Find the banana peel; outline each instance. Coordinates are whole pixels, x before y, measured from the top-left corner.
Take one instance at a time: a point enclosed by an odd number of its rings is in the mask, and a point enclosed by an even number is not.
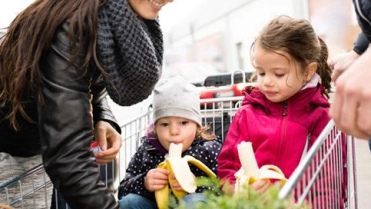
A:
[[[197,167],[211,177],[216,177],[216,174],[200,161],[193,157],[188,155],[182,157],[182,150],[183,144],[177,144],[171,143],[169,149],[169,153],[165,160],[158,165],[158,168],[163,168],[169,170],[168,180],[169,184],[162,189],[155,191],[155,196],[158,208],[160,209],[164,209],[168,208],[168,206],[170,191],[171,190],[175,197],[179,200],[189,193],[195,193],[197,188],[196,181],[195,177],[191,171],[188,163],[190,163]],[[172,185],[176,180],[184,191],[179,191],[172,188]],[[174,174],[175,179],[171,178]],[[170,189],[169,188],[170,184]]]
[[[239,193],[244,190],[242,189],[258,180],[272,179],[279,180],[283,185],[287,180],[282,171],[277,166],[271,165],[266,165],[259,168],[255,157],[251,142],[242,142],[237,146],[239,158],[242,166],[240,170],[235,173],[236,180],[235,189],[235,193]]]

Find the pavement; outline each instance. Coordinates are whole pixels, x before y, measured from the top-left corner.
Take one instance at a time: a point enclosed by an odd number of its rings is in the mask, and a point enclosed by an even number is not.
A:
[[[358,209],[370,209],[371,207],[371,200],[370,196],[371,192],[371,153],[368,145],[368,141],[366,140],[358,140],[358,138],[355,142],[356,174],[357,195],[358,201]]]

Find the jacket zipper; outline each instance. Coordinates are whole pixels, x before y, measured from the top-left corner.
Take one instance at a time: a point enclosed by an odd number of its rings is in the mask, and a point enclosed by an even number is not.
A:
[[[286,101],[288,100],[284,101],[283,106],[282,116],[284,116],[284,117],[288,115],[288,101]]]
[[[278,165],[278,162],[281,162],[282,156],[280,153],[282,153],[282,148],[285,147],[286,141],[287,122],[288,120],[288,102],[286,99],[283,104],[282,119],[281,134],[281,138],[280,138],[278,147],[277,151],[278,151],[276,156],[278,156],[276,159],[276,163],[274,164]]]

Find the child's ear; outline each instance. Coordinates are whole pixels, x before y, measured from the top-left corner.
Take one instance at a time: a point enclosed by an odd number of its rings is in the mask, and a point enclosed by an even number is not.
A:
[[[306,81],[309,82],[312,78],[316,72],[318,67],[318,64],[315,62],[313,62],[309,64],[307,68],[307,70]]]
[[[202,128],[199,126],[197,126],[197,128],[196,137],[200,137],[202,132]]]

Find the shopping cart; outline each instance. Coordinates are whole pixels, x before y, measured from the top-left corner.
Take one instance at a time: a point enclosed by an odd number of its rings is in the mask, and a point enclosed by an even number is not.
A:
[[[231,98],[223,98],[203,99],[201,103],[207,104],[209,105],[208,108],[201,108],[202,120],[202,125],[209,125],[218,138],[217,140],[224,141],[227,132],[233,116],[237,109],[241,101],[242,97],[233,97]],[[122,148],[119,159],[120,162],[118,164],[120,168],[119,179],[123,179],[124,177],[126,168],[128,165],[132,156],[135,154],[136,150],[142,143],[143,138],[146,134],[148,128],[152,121],[152,110],[150,106],[148,111],[140,115],[121,126],[123,139]]]
[[[333,121],[330,121],[316,141],[307,152],[300,164],[279,193],[280,198],[289,198],[295,191],[295,197],[297,205],[305,203],[312,205],[312,208],[321,209],[342,208],[353,209],[357,209],[356,186],[356,177],[354,143],[353,137],[347,136],[340,131],[335,125]],[[224,98],[203,99],[200,103],[206,106],[201,108],[202,120],[203,125],[209,125],[222,143],[235,113],[240,106],[242,97],[228,97]],[[151,121],[151,111],[149,108],[148,112],[131,121],[123,126],[123,135],[126,136],[123,143],[125,157],[119,157],[126,160],[120,164],[120,179],[123,179],[125,170],[132,155],[134,155],[135,150],[141,143],[142,138],[146,133],[148,126]],[[321,190],[324,185],[320,183],[333,184],[328,186],[332,189],[331,196],[321,196],[321,198],[315,198],[316,192]],[[347,200],[345,207],[339,207],[339,205],[330,205],[328,199],[339,199],[343,197]],[[328,177],[332,180],[321,181],[328,173],[333,175]],[[346,184],[347,188],[342,187]]]
[[[50,208],[51,202],[52,190],[53,186],[50,180],[46,174],[41,164],[25,172],[15,176],[5,183],[0,183],[0,203],[6,204],[14,208],[25,208],[29,209],[33,208],[37,209]],[[101,167],[101,179],[104,181],[111,192],[116,193],[119,184],[119,180],[123,179],[127,165],[139,146],[142,142],[142,137],[146,135],[147,129],[152,120],[152,111],[150,107],[148,110],[121,126],[123,139],[122,148],[116,160],[108,165]],[[202,110],[203,120],[203,124],[209,124],[218,136],[218,140],[223,141],[227,132],[230,122],[242,97],[235,98],[215,99],[205,99],[205,102],[212,103],[212,108]],[[58,194],[53,201],[58,202]],[[62,208],[69,208],[67,205]]]
[[[350,136],[345,136],[335,125],[333,121],[330,121],[321,134],[309,150],[281,190],[279,194],[279,198],[287,198],[293,195],[298,205],[309,204],[313,208],[327,209],[348,208],[358,208],[357,202],[357,198],[355,154],[355,145],[354,138]],[[345,205],[339,205],[338,199],[345,199]],[[344,152],[344,141],[346,145]]]
[[[332,121],[311,148],[303,159],[298,167],[289,179],[287,183],[282,189],[280,193],[280,198],[286,198],[295,193],[298,204],[311,201],[311,196],[316,190],[316,183],[309,185],[304,188],[302,182],[309,183],[316,180],[315,174],[319,172],[330,172],[326,162],[331,162],[331,165],[339,163],[339,159],[342,159],[339,139],[335,137],[342,133],[336,129]],[[113,193],[116,193],[119,183],[124,177],[126,168],[137,149],[142,143],[143,137],[146,135],[148,127],[152,121],[152,111],[150,107],[146,112],[127,122],[121,126],[123,139],[122,148],[117,159],[109,166],[101,168],[102,181],[107,182],[107,185]],[[224,141],[227,132],[234,115],[241,103],[242,97],[228,97],[226,98],[221,98],[203,99],[201,104],[207,104],[208,108],[201,108],[202,120],[203,125],[209,125],[217,136],[217,140]],[[4,184],[0,185],[0,203],[4,203],[12,206],[15,208],[43,208],[38,205],[34,207],[22,207],[23,201],[27,198],[35,197],[31,193],[37,190],[47,192],[46,188],[50,187],[50,182],[46,177],[45,181],[31,189],[29,193],[22,193],[22,181],[27,180],[32,172],[43,172],[42,165],[26,173],[16,177],[11,181]],[[357,208],[354,156],[354,143],[352,138],[349,136],[347,141],[348,163],[346,168],[348,175],[348,189],[343,189],[339,184],[335,188],[338,192],[347,191],[347,208]],[[20,193],[16,198],[12,197],[8,192],[14,185],[18,186]],[[322,165],[312,164],[313,159],[323,159]],[[314,177],[314,179],[301,181],[301,179],[308,179],[303,177],[309,172],[308,176]],[[46,197],[44,205],[48,205],[49,198]],[[344,172],[340,168],[336,168],[340,172]],[[322,152],[327,150],[327,154]],[[49,193],[44,196],[49,197]]]
[[[25,172],[15,176],[6,182],[0,184],[0,204],[10,205],[13,208],[38,208],[50,208],[50,199],[52,191],[52,186],[50,181],[44,170],[41,164]],[[5,208],[5,206],[1,206],[0,208]]]
[[[4,206],[11,206],[11,208],[38,209],[50,209],[53,200],[57,203],[60,202],[56,209],[67,209],[70,207],[62,200],[61,200],[57,194],[52,201],[53,186],[49,178],[44,169],[43,165],[40,164],[29,170],[11,178],[7,181],[2,183],[0,181],[0,209],[7,208]],[[113,176],[117,175],[118,166],[116,166],[117,160],[100,167],[101,177],[102,181],[106,182],[106,185],[111,192],[115,193],[117,189],[118,179]],[[59,193],[55,190],[55,194]]]

